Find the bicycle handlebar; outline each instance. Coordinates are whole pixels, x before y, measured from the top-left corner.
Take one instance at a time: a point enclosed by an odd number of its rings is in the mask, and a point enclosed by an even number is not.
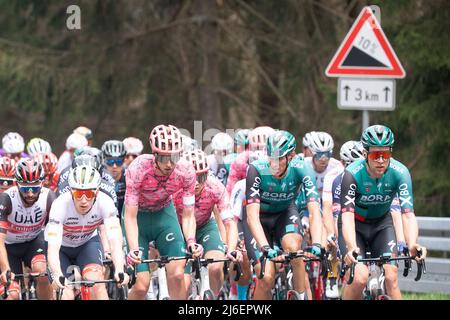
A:
[[[405,268],[403,274],[406,277],[411,264],[410,261],[416,258],[420,258],[421,252],[414,256],[404,256],[396,257],[386,256],[382,256],[375,258],[359,258],[355,251],[353,255],[358,262],[363,263],[375,263],[379,265],[387,264],[392,261],[405,261]],[[417,262],[417,274],[414,281],[419,281],[421,277],[423,270],[424,265],[425,267],[425,261]],[[356,264],[352,263],[350,267],[350,273],[348,283],[349,285],[352,284],[354,277]]]

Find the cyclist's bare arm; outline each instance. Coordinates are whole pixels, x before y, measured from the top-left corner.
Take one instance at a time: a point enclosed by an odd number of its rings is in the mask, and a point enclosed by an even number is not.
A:
[[[111,253],[111,250],[106,233],[104,224],[101,224],[98,228],[100,238],[104,254],[105,253]]]
[[[321,242],[322,229],[323,225],[322,219],[320,211],[319,203],[315,201],[308,202],[307,206],[310,216],[309,215],[310,221],[310,230],[312,242],[315,243],[320,244]]]
[[[124,204],[125,208],[124,215],[124,224],[126,232],[126,236],[129,250],[139,250],[138,237],[138,226],[137,222],[138,206],[128,205]]]
[[[123,247],[123,239],[119,220],[113,211],[108,218],[104,219],[104,229],[108,244],[111,250],[111,254],[115,269],[116,273],[124,273],[124,254],[122,249]]]
[[[194,211],[194,206],[188,206],[190,207],[186,207],[183,209],[182,218],[182,227],[183,233],[187,242],[189,242],[189,239],[194,239],[195,242],[196,228],[196,223]]]
[[[401,213],[400,211],[392,210],[391,211],[391,215],[393,222],[395,232],[396,236],[397,242],[400,242],[401,241],[406,243],[404,231],[405,230],[403,225]]]
[[[214,216],[217,223],[217,224],[220,234],[221,237],[224,242],[224,243],[228,243],[228,237],[226,228],[220,216],[220,213],[216,205],[215,205],[213,209]]]

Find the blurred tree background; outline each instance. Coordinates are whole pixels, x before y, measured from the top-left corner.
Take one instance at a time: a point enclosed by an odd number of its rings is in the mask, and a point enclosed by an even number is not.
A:
[[[324,76],[325,68],[362,8],[370,4],[380,5],[383,29],[406,70],[407,78],[397,81],[397,106],[394,112],[370,112],[371,124],[382,123],[391,127],[396,135],[395,156],[409,167],[413,176],[416,211],[418,215],[450,215],[450,117],[447,106],[450,101],[450,7],[447,0],[393,0],[389,1],[333,0],[109,0],[61,1],[57,0],[0,0],[0,116],[2,120],[1,136],[9,131],[18,131],[28,140],[38,135],[51,143],[57,156],[63,151],[65,139],[78,124],[93,128],[97,147],[106,140],[134,135],[146,141],[151,128],[160,123],[169,123],[193,131],[193,120],[203,120],[203,128],[243,128],[267,125],[292,131],[299,141],[305,132],[313,130],[329,131],[335,139],[335,157],[343,141],[359,138],[361,131],[361,111],[340,111],[336,106],[336,80]],[[81,30],[68,30],[66,8],[75,3],[81,8]]]

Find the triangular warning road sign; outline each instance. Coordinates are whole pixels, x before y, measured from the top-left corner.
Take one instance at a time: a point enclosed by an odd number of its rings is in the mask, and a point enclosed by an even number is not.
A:
[[[329,64],[325,72],[327,76],[332,77],[346,76],[361,77],[404,78],[406,74],[402,66],[379,24],[370,7],[365,7],[361,12],[356,20]]]

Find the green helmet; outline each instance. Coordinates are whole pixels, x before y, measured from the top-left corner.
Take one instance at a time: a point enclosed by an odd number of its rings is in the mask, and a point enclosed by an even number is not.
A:
[[[249,138],[248,138],[250,131],[249,129],[242,129],[238,131],[237,131],[234,137],[234,141],[235,145],[248,145],[249,143]]]
[[[267,138],[267,155],[272,158],[279,158],[283,157],[296,149],[296,141],[294,136],[290,133],[286,131],[282,130],[278,130]]]
[[[392,149],[394,142],[394,135],[392,131],[387,127],[383,125],[374,125],[369,127],[364,130],[361,137],[361,141],[365,149],[367,150],[371,147],[389,147]]]

